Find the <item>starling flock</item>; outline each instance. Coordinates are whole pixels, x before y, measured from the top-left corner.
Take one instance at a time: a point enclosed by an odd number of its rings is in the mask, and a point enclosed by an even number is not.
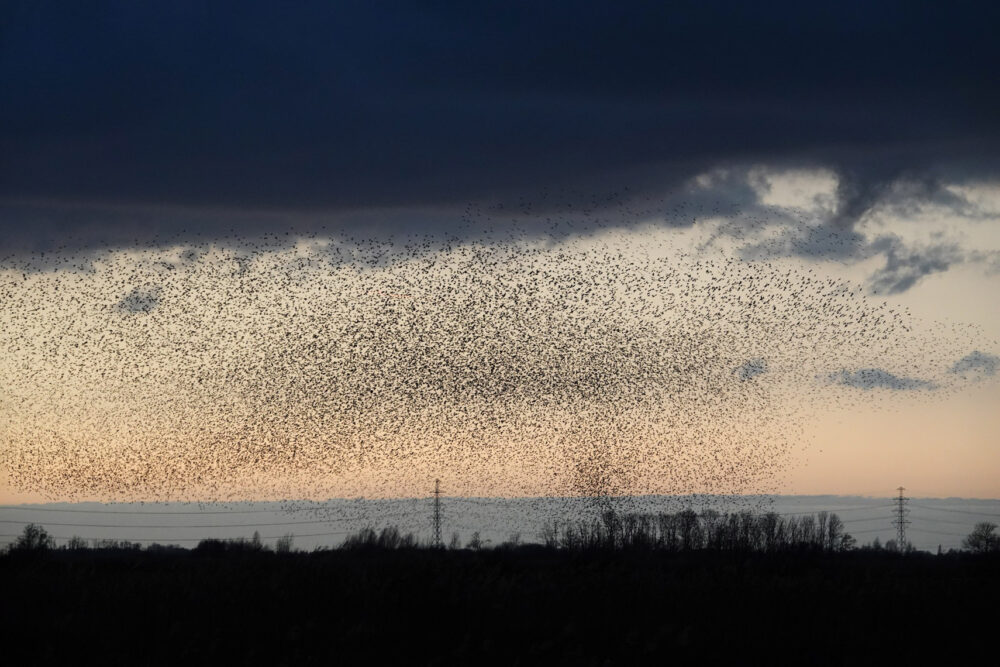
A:
[[[164,501],[426,496],[434,478],[441,478],[451,496],[622,497],[650,494],[743,497],[779,490],[796,451],[808,444],[801,423],[809,411],[834,401],[879,402],[897,389],[932,396],[959,386],[946,369],[982,340],[973,328],[922,322],[853,285],[774,261],[753,261],[673,247],[670,228],[639,231],[591,225],[585,233],[565,234],[555,221],[543,230],[500,225],[479,236],[434,234],[363,238],[316,231],[193,240],[190,235],[98,251],[64,249],[0,259],[0,377],[0,465],[13,487],[62,500],[94,499]]]

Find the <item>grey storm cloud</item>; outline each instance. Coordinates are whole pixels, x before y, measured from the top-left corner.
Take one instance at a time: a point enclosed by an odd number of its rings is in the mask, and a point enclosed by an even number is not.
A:
[[[986,376],[994,376],[1000,366],[1000,357],[976,350],[959,360],[951,367],[950,372],[955,374],[966,375],[972,373],[980,373]]]
[[[900,377],[882,369],[874,368],[867,368],[854,371],[842,370],[830,375],[829,379],[837,384],[845,386],[869,390],[867,389],[882,388],[896,390],[934,389],[936,385],[930,381],[914,378]]]
[[[944,271],[963,263],[979,263],[989,272],[996,270],[998,253],[963,248],[954,242],[942,241],[920,245],[908,244],[895,234],[882,234],[872,239],[858,229],[857,219],[847,223],[838,212],[831,217],[795,218],[789,211],[767,210],[750,202],[747,209],[759,218],[765,214],[768,221],[777,224],[780,230],[776,237],[763,240],[750,240],[740,250],[740,255],[746,260],[759,260],[776,257],[795,257],[810,260],[832,260],[848,263],[881,257],[886,261],[868,279],[869,290],[877,294],[897,294],[909,290],[927,276]],[[866,207],[904,217],[926,212],[927,207],[942,208],[955,215],[976,220],[992,219],[996,217],[937,182],[903,180],[886,185],[879,196],[867,200]],[[732,236],[741,229],[736,223],[724,228]]]
[[[767,372],[768,367],[765,359],[753,359],[746,362],[735,369],[735,372],[741,381],[749,380]]]
[[[756,212],[750,193],[738,183],[719,184],[716,200],[678,209],[690,177],[725,165],[754,164],[826,168],[838,173],[838,205],[828,221],[808,228],[789,251],[807,257],[856,255],[855,222],[879,200],[944,199],[943,183],[995,176],[1000,144],[1000,88],[995,85],[998,58],[993,27],[1000,23],[1000,4],[940,5],[909,0],[740,3],[731,1],[590,3],[517,1],[501,3],[242,2],[96,3],[13,1],[2,4],[0,52],[0,224],[5,246],[39,249],[135,244],[303,229],[351,234],[368,231],[373,212],[387,212],[392,229],[458,235],[478,232],[463,208],[470,202],[503,202],[540,226],[550,210],[595,210],[612,225],[635,222],[623,209],[657,213],[666,224],[691,224],[703,214],[739,217],[741,203]],[[906,195],[894,185],[902,180],[923,184]]]
[[[912,287],[925,276],[945,271],[950,267],[965,260],[965,254],[955,244],[942,244],[921,249],[907,249],[896,237],[880,237],[871,244],[871,250],[885,254],[886,262],[870,279],[869,283],[872,291],[877,294],[894,294],[904,292]]]

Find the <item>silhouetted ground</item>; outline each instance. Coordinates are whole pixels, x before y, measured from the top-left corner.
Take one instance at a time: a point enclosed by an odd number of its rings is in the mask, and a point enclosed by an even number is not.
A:
[[[450,664],[662,664],[698,662],[736,664],[813,664],[926,663],[939,654],[946,664],[959,664],[984,649],[995,657],[995,615],[1000,587],[1000,558],[964,555],[892,554],[867,552],[783,554],[613,552],[571,552],[528,546],[488,551],[376,550],[275,553],[220,553],[93,550],[6,555],[1,558],[5,665],[99,662],[106,664]]]

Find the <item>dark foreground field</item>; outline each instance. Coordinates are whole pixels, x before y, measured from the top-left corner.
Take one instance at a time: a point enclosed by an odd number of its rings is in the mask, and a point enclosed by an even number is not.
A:
[[[988,556],[866,553],[788,554],[573,552],[528,546],[515,549],[476,552],[434,550],[219,553],[92,550],[7,555],[0,558],[4,664],[271,664],[627,664],[704,662],[736,664],[864,664],[890,661],[992,664],[995,657],[1000,559]]]

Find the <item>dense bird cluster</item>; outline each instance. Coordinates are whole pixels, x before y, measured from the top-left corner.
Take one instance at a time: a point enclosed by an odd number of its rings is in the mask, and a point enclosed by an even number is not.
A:
[[[449,495],[619,498],[636,494],[705,494],[714,497],[739,497],[776,490],[803,438],[799,417],[812,403],[878,399],[864,385],[917,392],[949,388],[927,379],[971,350],[976,331],[916,323],[908,313],[867,297],[860,287],[768,262],[693,255],[671,246],[669,230],[634,232],[595,228],[585,235],[561,235],[553,223],[550,235],[500,227],[479,238],[420,236],[362,239],[317,233],[169,242],[84,254],[66,251],[4,260],[0,270],[0,373],[0,463],[14,487],[61,499],[217,500],[426,495],[434,478],[444,478]]]

